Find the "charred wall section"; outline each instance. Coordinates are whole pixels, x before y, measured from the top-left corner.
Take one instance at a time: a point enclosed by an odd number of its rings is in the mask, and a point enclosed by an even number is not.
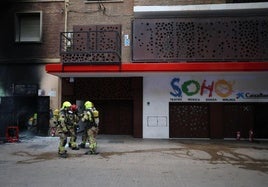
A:
[[[6,128],[9,126],[18,126],[20,131],[20,132],[28,130],[27,124],[29,119],[37,112],[37,122],[36,133],[40,135],[47,135],[49,124],[49,97],[47,96],[10,96],[8,97],[1,97],[0,108],[0,138],[4,140],[5,136]]]
[[[1,30],[0,41],[1,39],[0,48],[0,61],[3,61],[7,59],[12,62],[21,63],[28,62],[30,58],[31,62],[37,62],[37,58],[59,58],[59,44],[60,40],[59,33],[64,30],[64,15],[62,11],[64,7],[64,1],[38,2],[29,2],[9,1],[5,1],[5,3],[1,2],[0,9],[0,16]],[[15,42],[15,17],[16,13],[21,12],[42,12],[42,42]],[[21,61],[17,61],[18,58]]]

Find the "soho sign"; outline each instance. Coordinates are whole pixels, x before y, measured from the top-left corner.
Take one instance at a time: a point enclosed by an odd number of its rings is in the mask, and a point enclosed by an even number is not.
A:
[[[206,83],[206,80],[203,80],[201,83],[196,80],[187,80],[183,82],[180,85],[180,78],[173,78],[171,82],[170,83],[172,90],[170,93],[173,97],[182,97],[182,93],[183,93],[188,96],[194,96],[198,95],[203,96],[206,90],[207,92],[208,90],[208,97],[212,97],[214,92],[217,96],[224,98],[226,98],[231,95],[232,95],[233,91],[233,84],[223,79],[215,81],[213,81],[209,84]]]

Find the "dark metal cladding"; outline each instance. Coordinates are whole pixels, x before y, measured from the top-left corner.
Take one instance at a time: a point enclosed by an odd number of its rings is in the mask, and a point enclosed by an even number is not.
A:
[[[121,25],[96,25],[94,26],[74,26],[74,32],[67,32],[61,33],[61,54],[62,62],[66,64],[69,63],[79,63],[102,64],[121,64]]]
[[[263,61],[268,59],[268,16],[260,16],[240,17],[207,17],[191,18],[187,17],[183,18],[143,19],[135,19],[133,22],[133,62],[150,62],[165,61],[169,62],[176,61],[257,61]]]

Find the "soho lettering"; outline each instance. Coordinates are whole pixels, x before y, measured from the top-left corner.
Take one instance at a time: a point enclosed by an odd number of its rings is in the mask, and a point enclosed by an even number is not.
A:
[[[212,97],[214,92],[219,96],[223,98],[225,98],[231,95],[233,91],[232,84],[223,79],[221,80],[217,80],[216,82],[212,81],[211,84],[207,84],[206,81],[207,80],[203,80],[202,84],[195,80],[188,80],[182,83],[180,88],[180,79],[178,78],[174,78],[170,83],[171,86],[173,90],[170,94],[175,97],[181,97],[183,93],[188,96],[193,96],[199,94],[200,94],[202,97],[206,90],[208,91],[208,97]],[[193,88],[190,91],[189,87]]]

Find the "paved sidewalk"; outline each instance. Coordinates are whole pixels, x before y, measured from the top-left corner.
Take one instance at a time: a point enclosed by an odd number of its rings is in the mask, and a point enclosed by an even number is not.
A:
[[[165,140],[137,139],[127,136],[98,136],[98,155],[85,155],[86,149],[81,149],[77,151],[71,150],[67,148],[69,157],[64,159],[57,156],[58,137],[38,137],[22,138],[20,143],[4,143],[0,144],[1,151],[0,152],[0,186],[7,187],[56,187],[60,186],[69,187],[82,187],[86,186],[95,187],[164,187],[243,187],[268,187],[268,142],[251,143],[246,141],[217,141],[211,140],[207,141],[197,140]]]

